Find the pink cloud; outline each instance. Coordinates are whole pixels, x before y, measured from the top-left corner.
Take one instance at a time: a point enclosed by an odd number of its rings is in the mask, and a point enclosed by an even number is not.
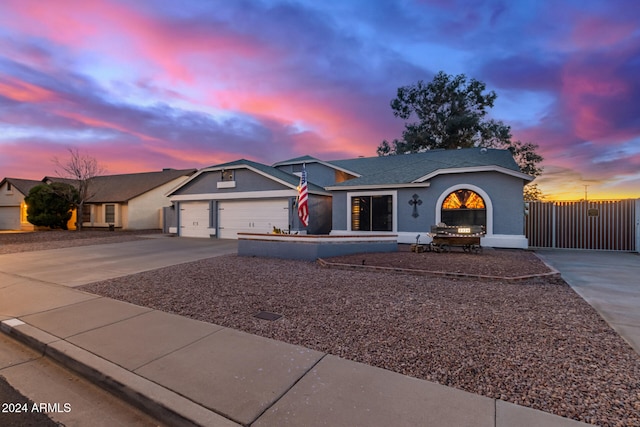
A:
[[[7,76],[8,77],[0,77],[0,95],[15,101],[22,102],[36,103],[53,100],[57,96],[54,92],[31,83]]]

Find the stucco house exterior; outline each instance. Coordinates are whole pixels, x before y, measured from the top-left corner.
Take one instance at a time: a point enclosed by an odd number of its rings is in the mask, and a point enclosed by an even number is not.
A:
[[[84,205],[82,222],[84,227],[95,228],[103,228],[111,226],[127,230],[146,229],[161,229],[163,221],[162,216],[162,208],[171,204],[164,194],[183,182],[190,176],[195,173],[196,169],[179,170],[175,169],[163,169],[162,171],[100,176],[93,178],[90,187],[91,196]],[[47,183],[59,181],[73,182],[54,177],[46,177],[42,180]]]
[[[273,227],[295,233],[343,235],[390,234],[397,235],[399,243],[415,243],[418,233],[422,244],[431,241],[427,234],[431,226],[440,223],[451,225],[483,225],[487,235],[481,239],[484,246],[519,248],[527,248],[527,240],[524,235],[523,186],[534,178],[522,173],[508,150],[472,148],[456,150],[435,150],[414,154],[326,161],[306,156],[279,162],[271,166],[244,160],[213,166],[201,170],[168,194],[174,205],[175,216],[172,230],[181,236],[202,237],[237,238],[237,232],[270,233]],[[303,164],[308,174],[310,201],[310,225],[305,228],[301,227],[296,214],[296,190]]]
[[[42,181],[24,179],[12,178],[7,177],[0,181],[0,230],[13,230],[30,231],[34,230],[34,226],[27,221],[27,207],[23,200],[32,188],[42,183]]]
[[[286,172],[274,167],[242,159],[237,161],[217,165],[200,170],[168,195],[174,206],[173,223],[170,230],[184,237],[211,237],[235,239],[238,232],[248,232],[267,233],[275,229],[286,230],[300,230],[300,224],[296,214],[295,205],[298,192],[299,176]],[[312,234],[328,234],[331,230],[331,194],[318,185],[309,182],[309,207],[313,215],[305,232]],[[166,213],[167,218],[172,214]]]
[[[95,228],[106,228],[112,225],[116,228],[131,230],[140,229],[161,229],[163,223],[162,208],[171,205],[165,194],[180,184],[197,171],[196,169],[164,169],[163,171],[99,176],[92,179],[90,190],[91,196],[84,206],[82,219],[84,227]],[[45,183],[60,182],[74,184],[74,180],[55,177],[45,177],[41,181],[6,178],[0,183],[0,229],[15,230],[33,230],[34,226],[27,221],[25,198],[34,186]],[[75,228],[76,212],[68,224],[70,229]]]

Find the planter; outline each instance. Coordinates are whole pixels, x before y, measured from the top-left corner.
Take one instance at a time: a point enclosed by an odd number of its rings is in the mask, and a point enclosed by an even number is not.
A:
[[[265,234],[243,233],[238,233],[238,256],[255,256],[314,261],[319,258],[323,258],[360,253],[383,252],[397,252],[397,235],[350,235],[344,236],[310,235]]]

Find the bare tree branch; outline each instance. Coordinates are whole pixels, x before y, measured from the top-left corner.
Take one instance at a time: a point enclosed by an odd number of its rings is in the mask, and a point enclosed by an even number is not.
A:
[[[56,156],[53,160],[55,167],[55,173],[61,178],[69,179],[78,192],[77,213],[77,230],[82,230],[82,217],[84,204],[95,195],[96,187],[92,185],[95,177],[105,173],[105,169],[99,164],[96,158],[82,153],[76,148],[67,148],[70,156],[66,161],[61,161]]]

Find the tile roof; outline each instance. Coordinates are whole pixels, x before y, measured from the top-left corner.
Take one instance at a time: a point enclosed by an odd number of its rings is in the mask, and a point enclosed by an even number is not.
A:
[[[87,202],[94,203],[119,203],[126,202],[138,196],[183,176],[189,176],[195,173],[197,169],[186,169],[182,170],[172,169],[167,169],[157,172],[149,172],[115,175],[107,175],[95,177],[89,190],[96,193]],[[56,182],[74,183],[75,180],[53,177],[45,177],[45,180]]]

